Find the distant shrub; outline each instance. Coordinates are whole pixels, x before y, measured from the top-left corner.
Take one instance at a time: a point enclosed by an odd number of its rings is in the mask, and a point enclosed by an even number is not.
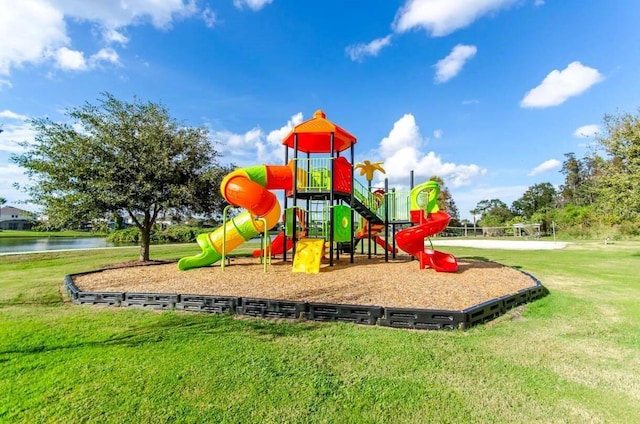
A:
[[[151,243],[184,243],[195,242],[197,235],[201,233],[211,231],[211,229],[193,227],[178,225],[154,228],[151,233]],[[140,233],[137,227],[130,227],[125,229],[113,231],[107,236],[107,240],[116,244],[128,244],[132,243],[137,244],[140,240]]]
[[[118,244],[138,243],[140,239],[140,233],[137,227],[130,227],[123,229],[117,230],[110,232],[107,236],[107,241],[112,242]]]
[[[618,228],[620,235],[624,237],[636,237],[640,236],[640,223],[638,222],[634,223],[630,222],[626,222],[619,225]]]

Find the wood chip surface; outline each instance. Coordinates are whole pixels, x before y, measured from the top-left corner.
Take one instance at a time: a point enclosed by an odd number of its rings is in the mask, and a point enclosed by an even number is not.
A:
[[[391,307],[429,309],[460,310],[506,295],[514,294],[520,290],[535,286],[535,281],[530,277],[516,270],[496,263],[458,258],[459,270],[455,273],[438,273],[431,269],[420,269],[419,262],[406,259],[398,259],[385,262],[383,257],[356,257],[353,264],[346,258],[341,256],[339,261],[334,259],[334,266],[329,266],[328,260],[322,262],[319,274],[293,273],[291,261],[286,263],[274,258],[266,273],[257,258],[235,258],[223,271],[219,265],[183,271],[178,270],[176,263],[145,266],[118,267],[88,274],[74,276],[73,281],[82,292],[125,292],[194,294],[239,297]]]

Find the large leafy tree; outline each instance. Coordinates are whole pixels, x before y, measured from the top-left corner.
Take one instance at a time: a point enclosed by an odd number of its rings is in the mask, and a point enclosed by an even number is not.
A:
[[[605,130],[603,134],[596,137],[596,140],[606,155],[602,172],[598,178],[598,185],[602,209],[607,213],[613,223],[630,222],[637,222],[640,218],[640,170],[640,108],[637,114],[624,113],[617,115],[606,115],[604,119]]]
[[[150,233],[160,213],[180,211],[186,213],[213,214],[220,210],[224,202],[219,193],[219,183],[227,170],[220,167],[217,162],[218,154],[208,140],[208,131],[204,128],[184,126],[175,121],[163,105],[134,98],[133,102],[121,101],[105,92],[95,105],[90,103],[66,111],[71,123],[56,123],[47,118],[32,119],[31,123],[36,133],[35,141],[21,143],[27,150],[11,159],[26,170],[32,181],[25,189],[30,195],[34,203],[41,204],[54,224],[66,225],[114,214],[124,214],[133,221],[141,232],[140,261],[149,260]]]
[[[480,215],[480,224],[484,226],[502,226],[511,219],[513,218],[513,214],[505,203],[499,199],[493,199],[489,200],[483,200],[478,203],[474,209],[470,211],[473,215],[473,216]]]
[[[564,184],[560,185],[559,194],[560,200],[563,205],[570,204],[576,204],[576,201],[579,201],[579,197],[578,192],[583,182],[584,170],[583,164],[580,160],[576,158],[575,153],[571,152],[569,153],[565,153],[565,161],[564,161],[560,172],[565,176]]]
[[[565,206],[569,205],[578,206],[589,206],[593,204],[597,201],[597,180],[603,172],[604,161],[601,157],[594,153],[588,155],[581,159],[577,159],[574,153],[565,153],[565,161],[560,172],[565,175],[565,181],[560,187],[558,193],[558,202],[560,206]]]
[[[556,199],[556,190],[552,184],[548,182],[540,183],[529,187],[520,198],[514,201],[511,208],[513,213],[526,219],[531,219],[535,213],[547,210],[555,207]]]

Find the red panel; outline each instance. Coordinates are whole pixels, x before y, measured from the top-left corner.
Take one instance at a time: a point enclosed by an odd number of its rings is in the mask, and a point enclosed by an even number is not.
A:
[[[352,178],[351,165],[344,156],[342,156],[335,159],[334,166],[334,190],[343,193],[351,193],[352,189]]]

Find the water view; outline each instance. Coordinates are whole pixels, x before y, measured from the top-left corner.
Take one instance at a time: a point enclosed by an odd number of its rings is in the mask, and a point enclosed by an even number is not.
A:
[[[8,253],[29,252],[75,249],[88,249],[95,248],[114,247],[115,244],[107,241],[102,237],[53,237],[33,238],[27,237],[23,238],[17,237],[15,238],[12,237],[8,238],[0,238],[0,254]]]

